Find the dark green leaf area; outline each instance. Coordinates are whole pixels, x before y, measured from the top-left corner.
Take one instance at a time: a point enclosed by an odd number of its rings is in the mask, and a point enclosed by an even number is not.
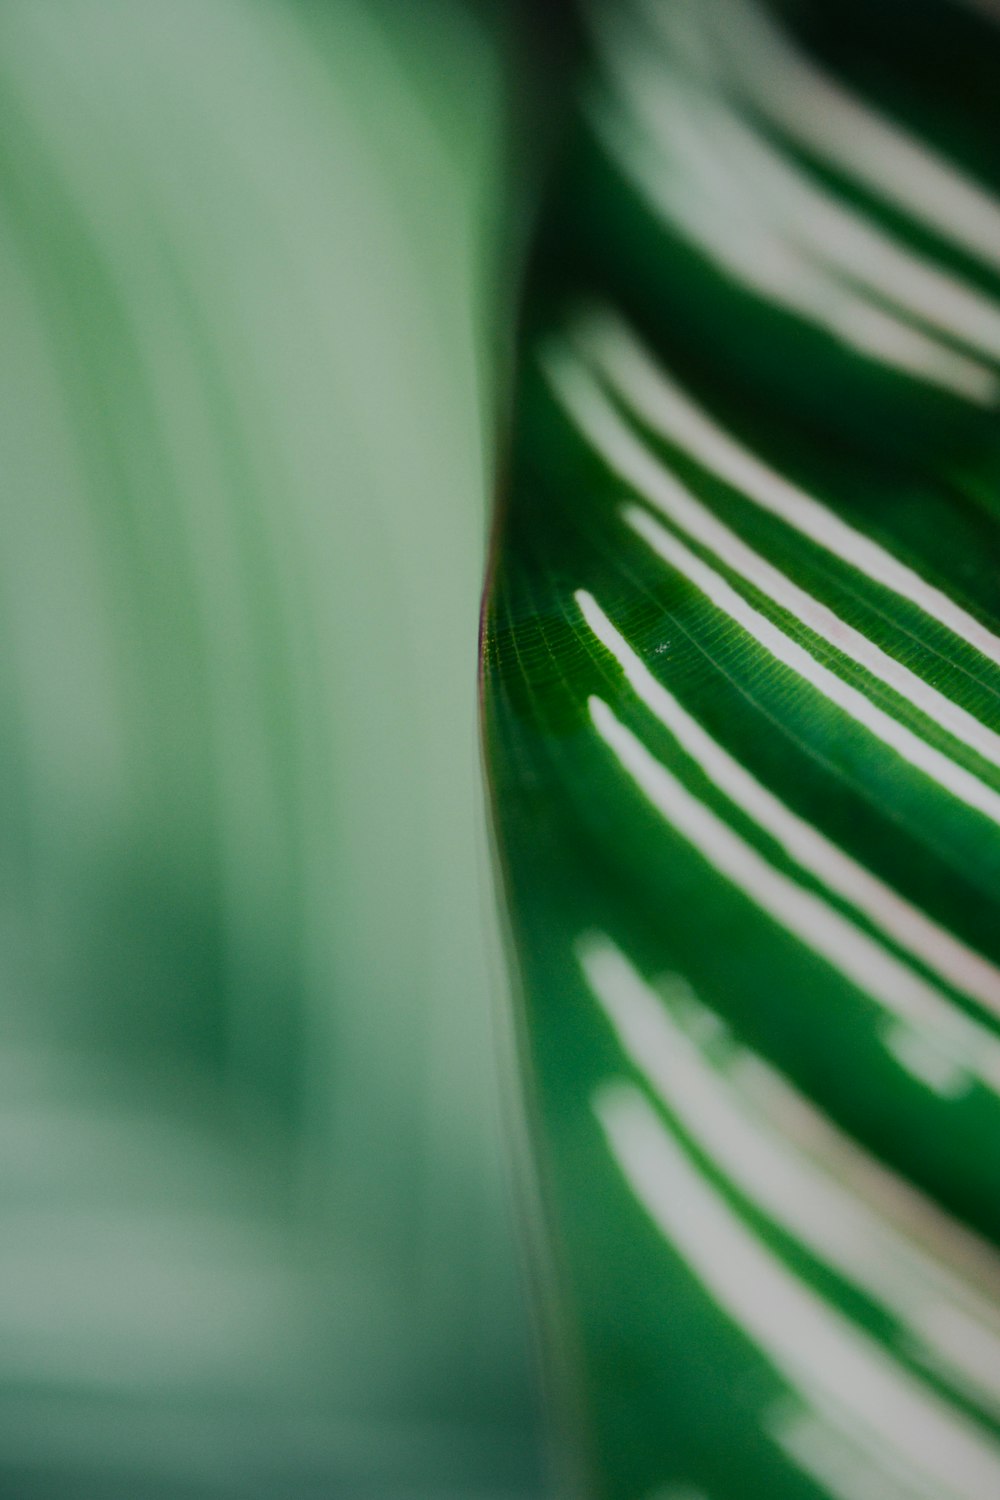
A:
[[[669,1484],[701,1487],[707,1494],[732,1492],[762,1500],[813,1500],[815,1489],[789,1472],[781,1454],[761,1430],[761,1415],[779,1413],[788,1398],[782,1383],[715,1307],[682,1262],[664,1252],[663,1241],[615,1172],[609,1172],[594,1122],[583,1119],[574,1133],[568,1125],[560,1203],[579,1198],[570,1271],[577,1304],[590,1310],[582,1331],[587,1367],[582,1416],[603,1462],[595,1493],[618,1498],[655,1493]]]
[[[734,1500],[794,1496],[990,1499],[1000,1492],[1000,447],[1000,219],[984,22],[922,0],[897,50],[900,6],[674,0],[591,11],[594,65],[539,242],[522,354],[511,469],[487,606],[486,749],[522,997],[520,1020],[543,1180],[571,1318],[595,1490],[614,1500]],[[963,76],[971,81],[968,119],[955,100]]]
[[[917,134],[927,133],[956,161],[995,188],[1000,187],[996,154],[989,146],[1000,126],[1000,106],[996,86],[996,71],[1000,55],[996,27],[991,25],[986,7],[953,7],[939,0],[843,0],[835,7],[818,0],[793,0],[779,7],[804,41],[863,92],[869,92],[889,103],[893,117],[903,121]]]
[[[1000,490],[1000,455],[981,456],[968,475],[946,481],[931,470],[920,472],[847,456],[842,449],[823,449],[777,423],[773,407],[756,415],[746,402],[725,408],[714,391],[704,393],[712,409],[726,412],[726,425],[751,451],[767,453],[775,470],[795,480],[804,491],[821,496],[832,512],[885,547],[917,573],[954,598],[991,629],[1000,625],[1000,530],[996,496]],[[844,619],[966,708],[992,723],[1000,723],[1000,667],[987,659],[957,653],[947,630],[870,580],[866,580],[801,533],[747,501],[747,497],[646,426],[641,433],[650,450],[731,529]]]
[[[765,1359],[718,1309],[682,1259],[671,1253],[610,1162],[589,1104],[596,1090],[624,1074],[641,1088],[642,1070],[627,1065],[585,985],[573,974],[574,915],[599,918],[637,953],[691,969],[692,956],[706,941],[705,925],[698,920],[705,891],[687,890],[685,903],[672,910],[677,890],[666,883],[659,917],[640,923],[615,882],[601,883],[593,845],[571,843],[572,878],[523,852],[511,868],[511,897],[519,912],[528,1007],[522,1019],[537,1067],[540,1136],[558,1245],[585,1357],[583,1418],[601,1455],[600,1494],[623,1497],[652,1490],[654,1481],[697,1482],[722,1494],[739,1478],[739,1495],[812,1495],[812,1489],[788,1471],[763,1430],[784,1420],[789,1394]],[[905,1335],[780,1236],[730,1191],[727,1196],[805,1282],[853,1313],[875,1336],[891,1341],[905,1358]],[[874,1069],[860,1069],[845,1049],[828,1067],[819,1058],[799,1072],[800,1083],[818,1097],[837,1086],[836,1070],[849,1060],[856,1102],[883,1089],[887,1080]],[[888,1149],[901,1099],[890,1091],[875,1116],[845,1099],[844,1117],[858,1133]],[[732,996],[738,987],[723,963],[698,967],[701,997]],[[742,937],[735,925],[725,934],[707,935],[720,949]],[[698,1162],[725,1196],[726,1182],[701,1156]],[[967,1134],[962,1150],[972,1154],[983,1120]],[[691,1140],[667,1113],[665,1117],[697,1159]],[[787,1039],[774,1053],[788,1060],[797,1048]],[[675,975],[669,970],[658,982],[668,995]],[[714,991],[710,969],[725,976]],[[732,1035],[751,1036],[750,1026]]]
[[[850,853],[919,903],[928,903],[969,939],[1000,959],[1000,937],[995,904],[1000,872],[1000,839],[995,828],[940,794],[851,719],[711,606],[689,581],[659,561],[622,521],[622,509],[642,497],[613,473],[575,432],[532,363],[526,373],[520,411],[519,476],[509,504],[492,627],[505,667],[499,678],[512,709],[558,733],[586,732],[586,698],[599,693],[616,709],[636,700],[617,665],[589,634],[572,594],[582,587],[590,591],[647,663],[652,673],[707,730],[766,785],[778,785],[792,810],[843,842]],[[813,583],[802,560],[817,556],[817,549],[719,484],[691,471],[691,492],[760,552],[805,587]],[[950,738],[789,617],[772,609],[771,615],[816,657],[944,747],[952,748]],[[874,619],[884,627],[883,645],[896,651],[900,640],[913,642],[912,666],[922,665],[929,655],[887,615],[872,609],[840,610],[855,594],[846,586],[815,593],[859,629]],[[969,708],[986,704],[985,722],[1000,722],[992,693],[968,693]],[[839,584],[848,571],[825,562],[823,575]],[[968,685],[968,655],[955,663],[954,675]],[[993,663],[972,660],[976,668],[996,675]],[[648,715],[642,733],[658,733]],[[786,551],[775,556],[776,537]]]
[[[711,378],[730,399],[775,407],[822,444],[835,443],[871,457],[938,463],[953,460],[969,446],[989,447],[994,430],[993,419],[946,390],[916,382],[903,372],[862,361],[827,331],[755,295],[729,277],[685,237],[659,219],[633,185],[613,166],[600,142],[582,125],[579,138],[569,151],[563,190],[553,207],[540,252],[540,295],[578,285],[613,301],[642,327],[654,347],[667,348],[683,368]]]
[[[568,719],[574,686],[585,695],[599,663],[551,686],[552,656],[535,652],[539,675],[522,680],[510,695],[518,710],[499,706],[491,729],[500,762],[519,769],[517,787],[525,803],[507,837],[515,913],[531,913],[531,932],[524,937],[526,951],[553,944],[556,925],[564,934],[563,962],[572,962],[573,921],[583,932],[596,925],[628,938],[627,949],[655,974],[661,967],[685,976],[708,1005],[857,1133],[878,1139],[883,1153],[990,1230],[1000,1230],[1000,1162],[977,1151],[977,1142],[997,1129],[997,1101],[975,1089],[964,1099],[931,1105],[937,1121],[930,1138],[924,1126],[929,1110],[926,1089],[902,1071],[884,1045],[885,1022],[866,995],[774,922],[764,920],[751,898],[733,893],[701,856],[654,812],[633,784],[624,780],[578,711],[576,731],[554,738],[544,717],[528,725],[524,704],[556,694]],[[722,809],[721,801],[703,774],[676,755],[670,765],[706,806]],[[549,990],[528,984],[532,1035],[553,1016]],[[561,1059],[580,1051],[578,1009],[573,1006],[554,1052]],[[660,751],[669,752],[665,736],[650,735],[641,713],[632,709],[628,721]],[[758,847],[788,875],[795,867],[762,839]],[[502,778],[496,788],[501,800],[515,792],[513,780]],[[749,841],[754,834],[747,819],[732,824]],[[527,652],[514,670],[531,663]]]
[[[808,1235],[800,1179],[844,1195],[866,1224],[908,1193],[949,1234],[1000,1238],[1000,1157],[982,1144],[998,1139],[997,1024],[988,1000],[941,970],[935,941],[908,947],[909,928],[885,929],[885,891],[987,962],[999,958],[1000,829],[890,747],[707,595],[689,571],[666,562],[628,519],[637,509],[813,661],[950,759],[995,779],[954,739],[655,508],[584,439],[544,374],[552,334],[534,350],[523,371],[512,482],[497,548],[486,626],[486,747],[510,914],[523,979],[520,1026],[534,1084],[535,1132],[549,1190],[549,1214],[581,1356],[579,1383],[598,1493],[812,1496],[822,1492],[800,1458],[808,1445],[840,1442],[825,1432],[753,1310],[757,1277],[774,1274],[792,1309],[774,1313],[775,1339],[801,1300],[812,1315],[887,1356],[922,1392],[992,1429],[993,1412],[914,1336],[906,1310]],[[925,669],[943,635],[911,635],[911,619],[886,592],[661,442],[649,450],[716,519],[942,693],[963,679],[974,684],[964,702],[987,722],[995,666],[955,650],[937,679]],[[652,1161],[662,1152],[667,1214],[690,1194],[692,1222],[711,1227],[704,1243],[686,1238],[687,1208],[666,1225],[658,1221],[653,1187],[631,1179],[628,1151],[648,1133]],[[768,797],[823,842],[813,865],[768,822]],[[830,884],[831,857],[876,880],[878,900]],[[742,1176],[741,1139],[777,1152],[772,1178]],[[732,1236],[737,1282],[719,1290],[709,1245]],[[858,1477],[866,1464],[853,1447],[837,1459]],[[758,789],[737,797],[733,765]]]

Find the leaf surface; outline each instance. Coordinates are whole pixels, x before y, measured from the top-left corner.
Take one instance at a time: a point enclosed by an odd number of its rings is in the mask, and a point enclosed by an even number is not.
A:
[[[565,1337],[574,1351],[584,1458],[600,1494],[626,1497],[941,1496],[981,1500],[1000,1492],[1000,636],[997,418],[1000,362],[1000,210],[996,100],[982,81],[1000,32],[970,8],[919,6],[903,39],[893,6],[800,7],[785,21],[749,0],[675,0],[592,12],[592,67],[539,242],[517,396],[511,477],[500,515],[485,627],[485,735],[501,862],[523,984],[522,1027],[530,1105],[556,1250]]]

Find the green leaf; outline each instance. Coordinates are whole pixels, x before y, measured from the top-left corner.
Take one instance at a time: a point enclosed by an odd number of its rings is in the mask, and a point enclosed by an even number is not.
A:
[[[18,1500],[291,1500],[340,1497],[529,1495],[541,1484],[526,1319],[506,1201],[489,1004],[494,967],[482,890],[481,783],[476,735],[475,640],[487,488],[482,347],[494,318],[494,252],[481,230],[500,210],[504,38],[450,0],[426,0],[416,21],[381,0],[14,0],[0,8],[0,379],[0,1495]]]
[[[1000,1493],[1000,533],[1000,220],[996,29],[972,12],[943,6],[797,6],[787,26],[751,0],[679,0],[594,10],[593,65],[539,244],[518,390],[512,473],[498,531],[485,630],[486,743],[500,853],[523,986],[522,1025],[529,1103],[555,1251],[561,1336],[574,1368],[578,1445],[600,1494],[623,1497],[990,1496]]]

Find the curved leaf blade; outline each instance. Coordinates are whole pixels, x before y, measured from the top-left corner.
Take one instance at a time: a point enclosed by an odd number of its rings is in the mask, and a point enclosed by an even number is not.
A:
[[[986,225],[1000,222],[1000,203],[944,79],[919,128],[921,54],[875,91],[851,47],[863,33],[878,63],[881,8],[799,18],[800,36],[751,3],[710,2],[600,12],[593,27],[595,66],[540,250],[519,392],[510,498],[501,522],[485,634],[487,751],[509,909],[523,978],[523,1026],[537,1139],[580,1363],[582,1415],[601,1494],[990,1496],[1000,1482],[1000,1226],[996,1143],[1000,1126],[1000,624],[996,503],[1000,280]],[[994,41],[979,21],[927,8],[922,41],[966,56],[970,79]],[[999,123],[988,100],[974,118],[980,137]]]

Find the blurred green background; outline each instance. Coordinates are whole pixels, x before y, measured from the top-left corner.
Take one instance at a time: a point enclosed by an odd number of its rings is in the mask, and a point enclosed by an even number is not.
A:
[[[510,1190],[516,1138],[476,739],[476,624],[487,518],[499,318],[510,302],[506,82],[514,44],[503,21],[443,0],[412,5],[322,0],[8,0],[0,12],[0,217],[2,545],[0,549],[0,925],[0,1494],[26,1500],[337,1496],[530,1496],[543,1488],[531,1341]]]

